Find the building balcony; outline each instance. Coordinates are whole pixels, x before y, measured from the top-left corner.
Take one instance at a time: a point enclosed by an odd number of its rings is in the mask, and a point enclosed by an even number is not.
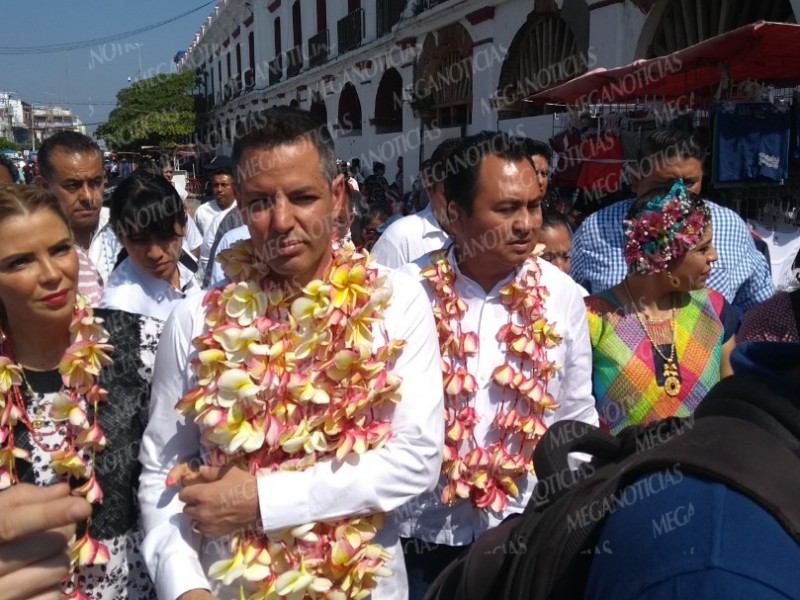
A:
[[[302,45],[296,45],[287,52],[287,79],[295,76],[301,72],[303,65],[303,49]]]
[[[377,0],[377,16],[376,20],[377,28],[377,36],[381,37],[390,33],[392,29],[400,20],[406,4],[406,0]]]
[[[365,13],[363,9],[359,8],[338,21],[337,25],[338,41],[338,54],[341,55],[354,49],[359,47],[363,41],[365,28]]]
[[[420,14],[426,10],[444,2],[448,0],[419,0],[414,4],[413,11],[414,17]]]
[[[312,67],[318,66],[322,64],[327,60],[329,51],[329,29],[324,29],[308,39],[308,46],[309,66]]]
[[[249,92],[255,88],[255,70],[251,68],[244,71],[244,84],[245,90]]]
[[[280,55],[276,57],[276,58],[269,62],[269,84],[272,85],[279,83],[283,76],[282,56]]]

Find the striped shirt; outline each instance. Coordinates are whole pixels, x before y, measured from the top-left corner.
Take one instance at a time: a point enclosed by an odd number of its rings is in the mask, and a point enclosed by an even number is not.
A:
[[[79,262],[78,291],[86,297],[88,306],[93,307],[98,307],[102,295],[103,287],[103,282],[97,270],[91,260],[81,248],[76,245]]]
[[[712,242],[719,255],[719,260],[713,263],[707,284],[709,288],[721,293],[731,304],[743,311],[769,298],[775,291],[766,259],[757,249],[743,219],[733,211],[705,199],[711,213],[713,227]],[[623,254],[624,237],[623,230],[623,220],[634,200],[626,200],[611,205],[589,216],[577,230],[572,241],[571,277],[594,295],[618,284],[626,277],[627,269]]]

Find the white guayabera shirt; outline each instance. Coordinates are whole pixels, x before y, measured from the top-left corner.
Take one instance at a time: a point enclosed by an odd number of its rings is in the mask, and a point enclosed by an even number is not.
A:
[[[541,259],[536,259],[542,270],[541,282],[548,290],[549,296],[545,301],[545,316],[562,338],[562,343],[547,351],[548,360],[562,366],[548,384],[547,390],[559,406],[555,411],[547,411],[543,420],[548,427],[557,420],[570,419],[598,425],[598,417],[592,392],[592,355],[586,313],[580,286],[556,267]],[[454,259],[452,246],[447,257],[456,276],[455,290],[468,306],[462,325],[463,332],[475,332],[479,339],[479,352],[467,360],[466,369],[476,380],[478,388],[473,404],[478,417],[474,432],[476,440],[484,448],[498,439],[497,431],[489,429],[502,401],[502,389],[492,382],[492,374],[497,367],[507,363],[520,370],[519,359],[506,354],[504,345],[497,341],[496,336],[501,327],[508,323],[509,312],[497,293],[514,277],[523,278],[527,264],[500,282],[488,293],[479,285],[461,273]],[[435,491],[420,496],[415,502],[404,508],[400,528],[401,536],[454,546],[467,545],[487,530],[496,526],[510,514],[522,512],[531,496],[536,480],[535,476],[529,475],[526,480],[518,481],[519,497],[509,500],[508,507],[500,514],[475,508],[470,500],[461,500],[451,507],[444,506],[440,501],[443,479]],[[421,279],[420,271],[431,263],[429,254],[405,266],[400,270]],[[425,281],[423,285],[431,303],[433,298],[429,284]]]
[[[313,522],[374,513],[390,513],[435,485],[441,466],[443,435],[443,400],[438,339],[430,305],[420,284],[403,273],[381,269],[389,278],[393,291],[391,302],[384,314],[384,326],[389,338],[407,340],[391,371],[401,378],[401,400],[395,405],[391,420],[391,436],[384,446],[338,464],[322,461],[305,471],[259,472],[257,481],[260,516],[265,531],[277,531]],[[227,539],[204,539],[192,530],[175,490],[164,487],[167,474],[176,463],[189,461],[201,454],[200,430],[192,419],[178,415],[174,409],[178,400],[197,385],[190,371],[193,339],[205,332],[202,296],[195,296],[178,305],[168,321],[161,336],[153,380],[149,422],[141,446],[140,459],[143,469],[140,481],[139,496],[145,539],[141,549],[160,598],[173,599],[193,588],[211,589],[222,598],[240,597],[237,584],[224,589],[218,581],[210,582],[206,576],[208,566],[229,555]],[[374,540],[394,555],[386,565],[394,575],[380,579],[372,600],[406,600],[408,592],[405,568],[394,518],[390,516]],[[386,343],[378,325],[373,330],[376,349]]]
[[[137,267],[130,258],[126,258],[117,268],[112,271],[104,289],[100,304],[100,308],[110,308],[146,316],[165,321],[180,301],[201,291],[200,286],[191,270],[179,262],[180,288],[176,289],[170,283],[147,274]]]
[[[393,268],[398,268],[423,256],[432,251],[440,249],[448,242],[449,236],[444,232],[434,216],[431,204],[420,212],[399,219],[392,223],[378,239],[370,253],[379,264]]]

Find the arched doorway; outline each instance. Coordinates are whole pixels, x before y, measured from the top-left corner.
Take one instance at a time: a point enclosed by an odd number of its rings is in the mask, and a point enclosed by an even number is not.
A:
[[[761,20],[780,22],[797,23],[790,0],[665,0],[654,5],[648,16],[640,37],[636,54],[637,58],[651,58],[667,55],[721,34]]]
[[[378,133],[391,133],[403,131],[402,106],[402,77],[396,69],[391,68],[385,72],[380,81],[376,95],[374,124]]]
[[[558,14],[542,13],[534,10],[514,37],[502,66],[497,91],[498,102],[497,106],[499,118],[504,119],[531,116],[542,113],[542,106],[523,101],[527,96],[585,73],[588,69],[588,48],[581,48],[572,29]]]
[[[339,130],[344,133],[352,133],[360,136],[362,128],[362,113],[361,104],[355,86],[351,83],[347,83],[342,90],[340,96],[338,110],[338,118],[337,122]]]
[[[417,64],[412,107],[417,115],[427,123],[436,121],[441,128],[465,125],[472,122],[472,60],[473,42],[467,30],[461,25],[456,23],[427,35]]]
[[[313,97],[309,110],[313,117],[321,124],[327,124],[328,120],[327,113],[327,109],[324,101],[320,95],[316,94]]]

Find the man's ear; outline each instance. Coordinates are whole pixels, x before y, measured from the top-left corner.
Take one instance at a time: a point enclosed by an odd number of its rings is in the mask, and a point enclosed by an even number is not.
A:
[[[37,185],[43,189],[48,190],[50,189],[50,186],[46,179],[41,175],[37,175],[34,180],[36,184]]]
[[[462,207],[461,207],[455,202],[451,201],[447,201],[445,208],[446,208],[447,227],[455,231],[459,231],[461,227],[465,213]]]
[[[333,201],[333,213],[334,217],[338,214],[342,207],[342,204],[346,201],[345,196],[346,193],[345,188],[345,180],[343,174],[339,174],[331,181],[331,189]]]

